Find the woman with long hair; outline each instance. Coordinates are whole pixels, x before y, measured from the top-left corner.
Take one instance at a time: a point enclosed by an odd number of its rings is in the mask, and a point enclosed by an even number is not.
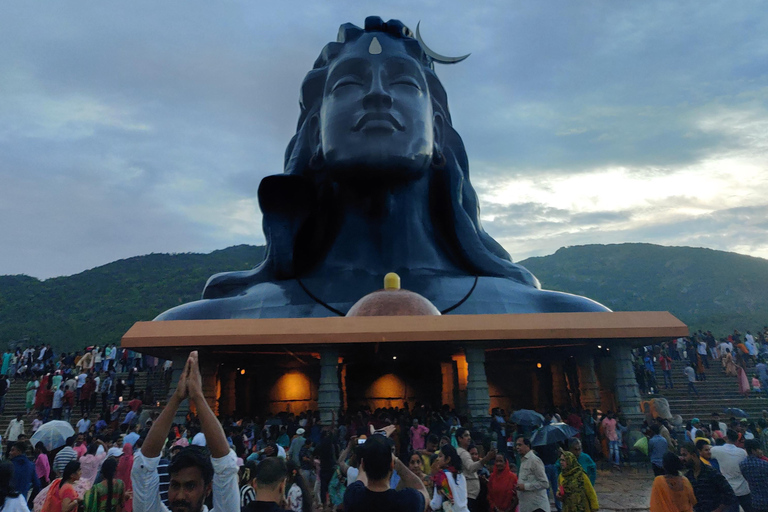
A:
[[[467,485],[466,480],[462,472],[462,462],[455,448],[448,443],[439,449],[437,464],[440,470],[433,476],[434,484],[433,497],[429,504],[431,510],[442,510],[444,502],[451,502],[453,512],[469,512],[468,504]]]
[[[488,480],[488,501],[491,512],[513,512],[516,508],[518,504],[517,488],[518,480],[516,475],[510,470],[508,462],[503,454],[497,454],[495,460],[494,468]]]
[[[559,479],[559,484],[558,497],[562,502],[562,508],[563,512],[596,512],[599,508],[597,496],[587,474],[586,474],[573,453],[567,451],[563,451],[560,458],[561,472]]]
[[[118,464],[117,459],[110,457],[102,465],[100,475],[101,473],[102,481],[93,486],[90,491],[86,494],[85,503],[85,508],[86,512],[123,512],[123,507],[126,497],[125,483],[116,477]]]
[[[300,467],[292,460],[287,462],[288,475],[285,487],[286,491],[286,500],[288,504],[288,508],[293,512],[312,512],[312,502],[310,494],[305,481],[300,471]]]
[[[683,465],[678,456],[668,451],[663,458],[663,466],[665,474],[656,477],[653,483],[650,502],[650,512],[691,512],[697,502],[691,484],[686,477],[680,475]]]
[[[36,456],[35,463],[35,469],[36,475],[40,481],[41,487],[44,487],[48,485],[50,481],[50,462],[47,450],[42,442],[38,442],[35,446],[35,452]]]
[[[116,472],[117,478],[123,481],[127,494],[126,498],[123,503],[123,512],[132,512],[132,489],[131,472],[133,465],[134,458],[133,453],[133,446],[129,443],[125,443],[123,446],[123,454],[119,459]]]
[[[74,485],[80,477],[80,463],[77,461],[70,461],[65,468],[62,477],[54,481],[49,488],[45,501],[42,508],[42,512],[77,512],[80,499]]]
[[[29,512],[25,497],[16,492],[12,484],[14,473],[14,465],[10,462],[2,462],[0,465],[0,509],[4,512]]]

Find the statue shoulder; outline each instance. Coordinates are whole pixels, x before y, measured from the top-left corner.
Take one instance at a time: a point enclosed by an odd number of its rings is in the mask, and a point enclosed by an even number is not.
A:
[[[610,309],[591,299],[569,293],[540,289],[505,278],[495,277],[480,277],[472,294],[466,302],[454,310],[453,314],[505,314],[572,312],[610,312]]]

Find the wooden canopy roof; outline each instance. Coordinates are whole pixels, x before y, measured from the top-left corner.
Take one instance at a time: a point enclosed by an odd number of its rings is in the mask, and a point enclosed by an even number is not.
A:
[[[177,348],[228,348],[246,351],[253,348],[265,349],[269,346],[291,346],[295,348],[319,348],[320,344],[342,346],[350,344],[419,342],[487,342],[492,346],[511,343],[522,348],[527,346],[584,345],[590,342],[602,343],[621,342],[638,346],[689,335],[687,326],[668,312],[598,312],[594,313],[547,313],[525,314],[366,317],[201,320],[138,322],[122,337],[122,346],[155,355],[167,354]]]

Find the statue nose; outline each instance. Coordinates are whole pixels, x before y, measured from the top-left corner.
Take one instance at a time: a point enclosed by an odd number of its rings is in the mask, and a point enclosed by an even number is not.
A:
[[[392,105],[392,98],[388,91],[384,88],[382,77],[374,75],[369,89],[363,99],[363,107],[367,109],[372,108],[382,108],[389,109]]]

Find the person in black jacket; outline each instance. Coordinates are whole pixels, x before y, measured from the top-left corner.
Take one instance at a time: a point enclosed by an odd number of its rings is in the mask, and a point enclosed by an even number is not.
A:
[[[711,512],[717,510],[726,510],[730,507],[737,504],[737,499],[731,487],[723,475],[711,466],[702,463],[697,448],[691,443],[686,443],[680,448],[681,458],[688,469],[686,476],[692,485],[697,502],[694,508],[695,512]]]

